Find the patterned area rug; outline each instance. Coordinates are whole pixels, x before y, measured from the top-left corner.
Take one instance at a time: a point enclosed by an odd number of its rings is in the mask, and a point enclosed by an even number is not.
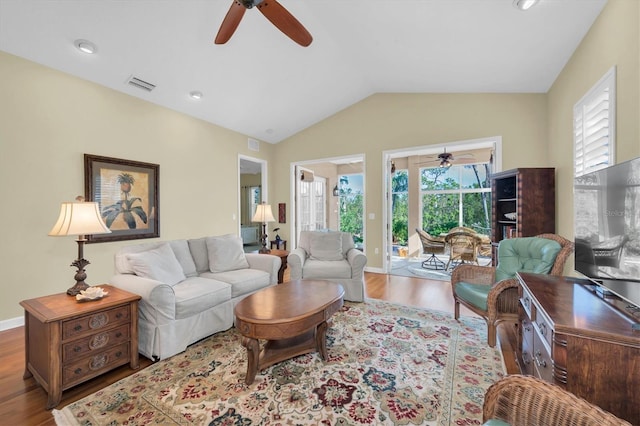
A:
[[[458,324],[451,314],[424,310],[369,299],[366,303],[346,303],[342,310],[334,315],[332,327],[327,332],[328,361],[323,362],[317,353],[304,355],[275,365],[259,373],[251,386],[245,385],[246,353],[240,342],[240,334],[234,329],[216,334],[193,345],[183,353],[154,364],[54,413],[57,425],[141,425],[145,424],[252,425],[481,425],[483,396],[487,388],[505,374],[501,351],[486,346],[486,326],[481,319],[465,317]]]

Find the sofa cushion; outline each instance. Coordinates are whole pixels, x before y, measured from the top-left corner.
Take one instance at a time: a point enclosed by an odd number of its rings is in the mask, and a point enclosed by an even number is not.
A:
[[[173,287],[176,302],[175,311],[175,315],[176,319],[188,318],[198,314],[231,299],[231,287],[229,284],[208,278],[192,277],[184,280]]]
[[[183,239],[177,240],[168,241],[178,261],[181,265],[184,273],[187,277],[197,276],[197,272],[195,264],[188,245],[187,241]]]
[[[197,273],[200,274],[204,272],[209,271],[209,267],[208,254],[206,244],[206,237],[195,239],[189,239],[188,244],[193,260],[195,264]]]
[[[327,233],[315,233],[311,236],[310,245],[310,258],[315,260],[332,261],[338,261],[344,259],[342,248],[342,234],[337,232],[331,232]]]
[[[314,278],[323,279],[327,277],[338,278],[346,278],[350,279],[352,276],[352,272],[351,267],[347,260],[345,259],[337,261],[326,261],[313,259],[309,259],[304,263],[303,276],[304,279],[310,279]]]
[[[246,259],[243,248],[243,243],[240,237],[233,235],[226,235],[218,237],[208,237],[205,239],[208,252],[209,270],[214,273],[220,272],[231,271],[250,268]]]
[[[175,285],[186,278],[181,265],[178,261],[173,251],[168,243],[164,243],[153,249],[136,253],[127,253],[126,258],[135,275],[156,280],[171,286]]]
[[[270,284],[270,274],[264,271],[252,269],[240,269],[238,270],[214,273],[210,272],[203,273],[200,277],[208,278],[224,282],[231,285],[231,297],[236,298],[234,297],[245,295],[266,287]]]

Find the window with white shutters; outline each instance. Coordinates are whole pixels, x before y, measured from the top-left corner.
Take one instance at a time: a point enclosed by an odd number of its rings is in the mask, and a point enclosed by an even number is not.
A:
[[[615,81],[616,68],[612,67],[600,80],[574,107],[574,155],[575,177],[604,168],[614,163],[615,129],[616,79]]]

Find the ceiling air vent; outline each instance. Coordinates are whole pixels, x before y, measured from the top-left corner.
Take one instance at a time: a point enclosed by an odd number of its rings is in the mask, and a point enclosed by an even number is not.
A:
[[[126,83],[137,88],[142,89],[148,92],[150,92],[157,86],[153,84],[145,81],[133,76],[131,76]]]

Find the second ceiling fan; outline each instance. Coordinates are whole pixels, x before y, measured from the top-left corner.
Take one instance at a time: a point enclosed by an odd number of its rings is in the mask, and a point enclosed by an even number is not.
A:
[[[221,25],[215,40],[215,44],[224,44],[230,39],[238,26],[246,10],[255,7],[273,24],[281,31],[297,43],[305,47],[310,45],[313,39],[311,35],[302,24],[281,5],[275,0],[234,0]]]
[[[416,164],[421,165],[432,163],[439,163],[439,167],[444,168],[449,168],[453,163],[455,159],[453,153],[447,152],[445,147],[444,152],[438,154],[437,157],[433,157],[432,156],[433,160],[429,160],[422,162]],[[464,154],[456,155],[456,158],[460,159],[467,158],[474,158],[473,154],[469,153]]]

